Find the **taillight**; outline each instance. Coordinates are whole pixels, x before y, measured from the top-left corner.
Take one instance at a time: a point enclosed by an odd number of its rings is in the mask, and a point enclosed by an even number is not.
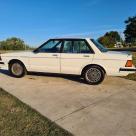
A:
[[[132,60],[127,60],[125,67],[132,67],[133,65],[133,64]]]

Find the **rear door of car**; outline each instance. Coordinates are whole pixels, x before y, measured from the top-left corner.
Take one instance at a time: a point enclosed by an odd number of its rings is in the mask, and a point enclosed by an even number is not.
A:
[[[82,69],[83,69],[83,67],[89,64],[91,64],[94,56],[94,52],[88,43],[85,39],[65,39],[64,41],[63,39],[63,44],[61,56],[61,73],[71,74],[75,74],[79,75],[80,74]]]

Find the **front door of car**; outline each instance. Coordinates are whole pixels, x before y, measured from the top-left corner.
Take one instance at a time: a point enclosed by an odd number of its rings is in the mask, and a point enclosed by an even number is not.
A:
[[[40,47],[34,51],[31,57],[30,58],[30,69],[31,71],[42,72],[61,73],[60,72],[60,51],[62,43],[62,41],[58,40],[50,40],[48,41]]]
[[[80,39],[82,40],[64,40],[63,43],[63,47],[61,55],[61,73],[72,74],[80,74],[82,69],[83,69],[83,67],[89,64],[91,64],[94,56],[94,53],[90,46],[87,42],[88,41],[84,40]]]

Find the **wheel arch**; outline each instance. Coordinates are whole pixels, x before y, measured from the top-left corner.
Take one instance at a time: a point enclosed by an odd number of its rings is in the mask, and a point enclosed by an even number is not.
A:
[[[106,74],[106,70],[100,65],[96,64],[90,64],[88,65],[87,65],[83,68],[81,72],[81,76],[82,76],[87,68],[92,66],[96,66],[100,68],[101,68],[104,73],[105,74]]]
[[[9,68],[11,64],[15,62],[19,62],[23,65],[26,70],[27,70],[25,65],[21,60],[17,59],[12,59],[8,62],[8,66]]]

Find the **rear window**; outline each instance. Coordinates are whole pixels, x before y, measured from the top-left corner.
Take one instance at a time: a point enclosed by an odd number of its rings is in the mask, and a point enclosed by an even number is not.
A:
[[[107,52],[109,50],[103,46],[103,45],[96,40],[92,39],[91,40],[101,52]]]

